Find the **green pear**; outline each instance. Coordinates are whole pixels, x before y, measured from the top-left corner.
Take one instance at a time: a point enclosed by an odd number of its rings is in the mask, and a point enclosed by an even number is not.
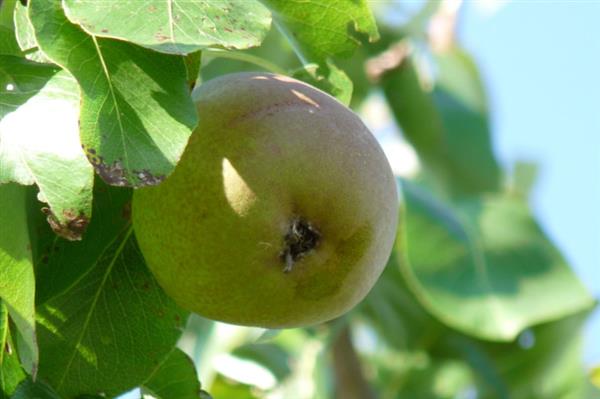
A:
[[[132,216],[135,233],[145,260],[161,286],[182,307],[206,317],[230,323],[275,328],[306,326],[326,321],[342,315],[363,299],[381,274],[390,254],[396,233],[398,204],[396,183],[383,151],[357,115],[329,95],[304,83],[287,77],[264,73],[240,73],[223,76],[202,84],[194,93],[200,121],[172,175],[159,185],[136,190],[133,197]]]

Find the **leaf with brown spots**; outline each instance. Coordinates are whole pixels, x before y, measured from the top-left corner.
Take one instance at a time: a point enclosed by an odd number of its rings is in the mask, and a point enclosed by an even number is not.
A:
[[[196,110],[190,96],[184,63],[181,57],[162,54],[122,41],[99,38],[89,35],[66,19],[60,3],[52,0],[39,0],[29,4],[29,15],[35,32],[37,43],[46,56],[69,71],[77,80],[81,88],[80,125],[81,142],[88,159],[102,179],[111,185],[139,187],[157,184],[174,169],[197,122]]]
[[[0,92],[0,103],[10,104],[5,115],[0,114],[0,176],[0,183],[13,182],[27,185],[36,184],[39,190],[39,199],[48,204],[49,221],[59,235],[72,240],[80,240],[91,214],[93,170],[80,147],[78,123],[79,103],[79,89],[75,80],[66,72],[54,66],[42,65],[20,58],[9,56],[0,56],[0,87],[8,90]]]
[[[244,49],[260,45],[270,27],[271,19],[269,11],[256,0],[230,1],[170,0],[147,0],[131,2],[100,1],[90,0],[63,0],[65,12],[70,21],[79,25],[87,32],[94,35],[128,41],[160,52],[174,54],[188,54],[209,47],[233,49]]]

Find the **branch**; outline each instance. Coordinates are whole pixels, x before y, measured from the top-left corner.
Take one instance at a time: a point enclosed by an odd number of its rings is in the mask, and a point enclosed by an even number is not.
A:
[[[360,361],[351,340],[350,331],[347,325],[340,332],[333,344],[333,358],[335,378],[335,399],[375,399],[376,395],[372,390],[362,372]]]

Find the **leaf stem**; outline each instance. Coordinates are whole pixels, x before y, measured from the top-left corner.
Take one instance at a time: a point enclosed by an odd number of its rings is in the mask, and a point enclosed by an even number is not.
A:
[[[237,51],[222,50],[216,49],[205,49],[203,51],[204,55],[207,55],[219,58],[224,58],[247,62],[261,67],[271,72],[283,75],[287,75],[287,71],[275,64],[262,58],[256,56],[251,54]]]

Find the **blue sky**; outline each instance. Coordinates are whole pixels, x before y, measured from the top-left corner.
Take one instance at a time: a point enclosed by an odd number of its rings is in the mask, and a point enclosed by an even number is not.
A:
[[[508,1],[492,13],[486,11],[481,0],[466,0],[459,23],[459,40],[477,60],[487,87],[493,124],[493,139],[497,156],[505,168],[510,168],[516,160],[533,160],[540,166],[540,174],[532,194],[532,208],[546,231],[562,251],[577,273],[595,296],[600,299],[600,173],[600,25],[597,20],[600,13],[600,1],[536,1],[518,0]],[[596,311],[586,329],[586,364],[600,364],[600,311]]]

